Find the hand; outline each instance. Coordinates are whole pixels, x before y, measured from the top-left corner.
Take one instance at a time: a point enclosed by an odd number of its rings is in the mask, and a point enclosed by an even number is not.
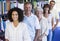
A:
[[[37,40],[40,41],[42,41],[42,36],[39,36]]]

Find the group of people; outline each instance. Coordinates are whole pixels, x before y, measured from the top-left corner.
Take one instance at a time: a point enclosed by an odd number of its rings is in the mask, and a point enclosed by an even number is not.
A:
[[[35,11],[34,9],[35,13],[30,12],[32,11],[32,4],[29,2],[24,3],[24,11],[16,7],[9,10],[7,14],[8,14],[8,19],[9,21],[6,26],[5,33],[5,41],[52,41],[52,39],[53,33],[52,33],[58,23],[58,17],[59,19],[57,12],[56,14],[55,9],[53,13],[53,8],[55,4],[55,1],[50,1],[50,4],[45,4],[43,7],[43,8],[36,7]],[[54,19],[56,19],[56,23],[54,25]],[[48,38],[48,39],[47,40],[47,38]]]

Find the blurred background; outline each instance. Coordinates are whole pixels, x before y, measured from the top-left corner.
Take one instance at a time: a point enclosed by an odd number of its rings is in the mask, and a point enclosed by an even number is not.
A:
[[[30,2],[31,2],[33,6],[32,9],[33,7],[32,12],[34,12],[34,7],[35,9],[37,5],[38,6],[42,8],[44,5],[45,4],[49,3],[51,0],[0,0],[0,41],[4,41],[4,31],[6,27],[6,20],[8,19],[7,14],[8,11],[12,8],[17,7],[23,10],[24,10],[24,3],[29,1]],[[54,7],[58,12],[59,16],[59,22],[54,31],[54,34],[53,41],[60,41],[59,37],[60,39],[60,0],[54,0],[56,3]],[[2,27],[2,31],[1,29]],[[2,34],[2,32],[3,32],[3,33]]]

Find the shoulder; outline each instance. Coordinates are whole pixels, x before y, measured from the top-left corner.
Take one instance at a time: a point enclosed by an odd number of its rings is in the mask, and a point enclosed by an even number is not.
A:
[[[7,25],[8,26],[12,25],[12,22],[8,22]]]
[[[49,14],[49,17],[47,18],[53,18],[53,14]]]
[[[43,23],[47,22],[47,19],[42,18],[40,22]]]
[[[7,24],[6,22],[6,29],[10,29],[12,26],[12,22],[8,22]]]
[[[33,18],[38,19],[36,15],[32,14]]]
[[[25,32],[27,30],[28,30],[27,24],[23,22],[21,22],[20,25],[21,29]]]
[[[33,13],[31,13],[31,16],[36,17],[38,17]]]
[[[19,24],[24,27],[27,27],[27,24],[23,22],[20,22]]]
[[[47,20],[47,17],[46,19],[43,15],[42,20]]]

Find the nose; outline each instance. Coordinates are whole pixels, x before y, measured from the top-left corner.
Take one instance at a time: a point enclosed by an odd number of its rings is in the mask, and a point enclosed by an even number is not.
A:
[[[27,7],[27,10],[29,10],[29,7]]]

